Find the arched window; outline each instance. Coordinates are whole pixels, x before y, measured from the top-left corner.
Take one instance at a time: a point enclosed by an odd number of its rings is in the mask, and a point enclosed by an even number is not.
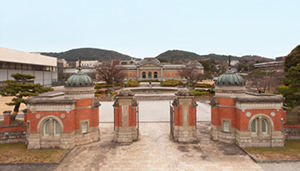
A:
[[[150,72],[148,72],[148,78],[152,78],[152,73]]]
[[[54,133],[55,136],[60,136],[60,125],[56,120],[48,119],[49,120],[45,121],[44,126],[44,136],[49,136],[51,132],[52,132],[52,134]],[[51,128],[51,124],[53,124],[53,128],[52,126],[53,130],[54,128],[53,133],[52,130],[49,128]]]
[[[267,123],[266,119],[262,119],[262,125],[261,123],[262,127],[262,132],[263,134],[267,134],[267,130],[268,132],[267,127]]]
[[[54,134],[55,136],[59,136],[60,134],[60,127],[59,123],[55,120],[54,121]]]
[[[154,78],[157,78],[157,72],[155,70],[154,74]]]
[[[262,133],[263,134],[267,134],[268,132],[268,123],[267,119],[263,118],[257,118],[253,120],[251,124],[251,133],[254,134]]]
[[[142,78],[146,78],[146,73],[144,71],[142,74]]]
[[[257,126],[258,118],[257,118],[252,122],[251,127],[251,133],[256,134],[257,132]]]
[[[50,122],[48,119],[44,124],[44,134],[45,136],[49,136],[50,132]]]

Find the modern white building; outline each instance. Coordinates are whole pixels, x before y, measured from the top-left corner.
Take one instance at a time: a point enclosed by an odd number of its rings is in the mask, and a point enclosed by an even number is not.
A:
[[[57,59],[58,58],[45,56],[38,53],[31,53],[0,47],[0,83],[4,81],[5,80],[13,79],[13,78],[9,76],[14,73],[21,73],[34,75],[36,77],[34,81],[34,83],[39,83],[45,86],[52,86],[52,82],[53,80],[57,80],[58,75],[57,72]]]
[[[93,68],[99,66],[99,64],[102,64],[100,63],[96,60],[89,60],[87,61],[81,61],[81,67],[84,68]],[[79,61],[76,61],[76,67],[79,66]]]

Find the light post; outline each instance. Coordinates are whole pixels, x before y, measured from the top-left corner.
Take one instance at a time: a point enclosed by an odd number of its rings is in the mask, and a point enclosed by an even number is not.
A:
[[[113,87],[112,92],[114,92],[114,78],[112,78],[113,82]]]
[[[185,77],[182,79],[182,82],[184,86],[185,89],[185,85],[187,81]]]
[[[128,81],[126,77],[125,77],[123,81],[124,84],[124,88],[128,87],[127,86]]]

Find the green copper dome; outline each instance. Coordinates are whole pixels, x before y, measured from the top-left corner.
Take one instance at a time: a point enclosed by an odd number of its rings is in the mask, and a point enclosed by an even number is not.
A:
[[[245,82],[241,76],[235,73],[230,69],[228,71],[220,76],[219,77],[215,83],[216,86],[245,86]]]
[[[77,73],[68,78],[66,83],[65,86],[66,87],[89,87],[94,86],[93,80],[86,74],[84,74],[80,69]]]

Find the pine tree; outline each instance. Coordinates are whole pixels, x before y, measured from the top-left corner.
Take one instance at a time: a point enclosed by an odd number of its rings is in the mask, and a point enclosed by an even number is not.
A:
[[[41,93],[51,91],[53,91],[53,89],[49,87],[44,87],[40,84],[39,83],[37,84],[31,83],[31,79],[32,81],[36,77],[29,74],[16,73],[11,75],[15,80],[7,80],[3,82],[7,84],[3,87],[3,92],[0,92],[1,96],[15,96],[15,98],[13,98],[11,102],[5,104],[10,106],[14,106],[13,114],[12,115],[11,119],[14,120],[19,111],[19,108],[22,102],[26,105],[25,99],[24,101],[23,97],[38,96],[40,92]]]
[[[300,105],[300,63],[298,63],[297,66],[293,67],[293,66],[289,69],[285,76],[285,78],[283,81],[284,86],[282,86],[279,88],[279,92],[285,97],[285,105],[291,108],[293,108]]]

